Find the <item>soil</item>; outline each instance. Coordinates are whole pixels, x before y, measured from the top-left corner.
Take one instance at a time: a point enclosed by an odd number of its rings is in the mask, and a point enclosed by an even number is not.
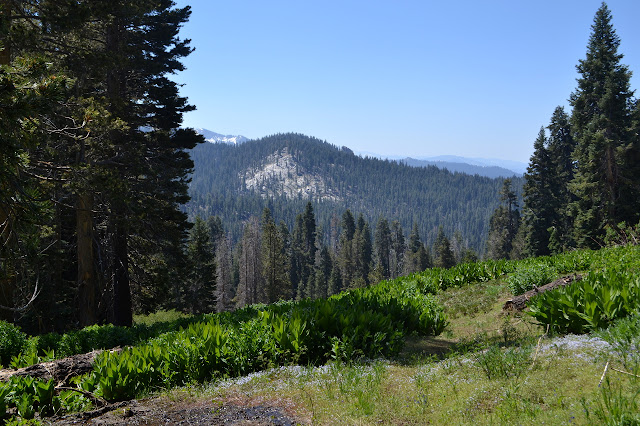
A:
[[[47,424],[56,425],[187,425],[253,425],[258,426],[269,425],[290,426],[311,423],[306,419],[296,415],[294,411],[295,407],[286,401],[266,401],[238,396],[228,398],[224,401],[192,397],[184,400],[172,400],[166,397],[152,398],[122,402],[90,412],[79,413],[55,418],[46,419]]]

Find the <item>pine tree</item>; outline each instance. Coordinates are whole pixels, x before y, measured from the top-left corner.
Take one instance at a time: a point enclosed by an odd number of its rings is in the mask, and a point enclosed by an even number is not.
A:
[[[354,274],[352,284],[355,287],[363,287],[369,285],[369,273],[371,268],[372,256],[372,245],[371,234],[369,225],[365,220],[361,213],[358,218],[356,228],[352,242],[352,251],[354,267]]]
[[[306,297],[312,293],[315,285],[315,280],[310,289],[307,285],[311,282],[309,278],[312,273],[315,260],[316,248],[316,221],[312,203],[308,202],[303,213],[297,216],[293,232],[292,243],[292,273],[291,273],[293,288],[296,294],[296,298],[299,299]]]
[[[620,40],[611,23],[612,15],[604,2],[595,15],[585,59],[579,61],[577,69],[580,74],[577,87],[570,99],[573,108],[571,122],[577,145],[574,153],[577,169],[571,187],[577,198],[573,209],[575,213],[575,236],[577,244],[584,247],[596,247],[605,235],[606,228],[616,229],[619,222],[637,223],[640,210],[640,198],[638,191],[639,176],[633,173],[638,164],[630,164],[630,160],[635,157],[633,142],[629,133],[632,117],[632,100],[633,92],[630,88],[631,71],[620,63],[623,55],[618,53]]]
[[[131,325],[133,297],[139,304],[162,298],[175,275],[166,267],[156,268],[152,265],[184,263],[182,246],[188,230],[186,217],[178,207],[187,201],[187,176],[193,166],[186,149],[192,148],[202,139],[193,132],[179,129],[182,113],[193,109],[178,93],[178,85],[166,76],[183,68],[180,60],[191,52],[187,42],[177,38],[178,30],[189,17],[190,8],[175,9],[173,1],[151,0],[138,3],[122,0],[108,2],[40,0],[36,2],[10,1],[16,20],[11,26],[10,39],[12,51],[20,55],[40,55],[74,80],[73,90],[63,102],[51,103],[57,110],[46,118],[52,130],[32,152],[33,164],[40,169],[36,175],[52,179],[43,193],[56,203],[53,220],[45,225],[56,231],[60,261],[49,278],[61,292],[74,281],[79,304],[75,317],[82,325],[107,320],[122,325]]]
[[[392,239],[390,261],[390,272],[391,278],[396,278],[402,274],[404,270],[404,260],[406,247],[404,233],[402,227],[397,220],[392,222],[391,227],[391,235]]]
[[[530,256],[540,256],[549,254],[549,242],[550,230],[558,207],[555,201],[553,192],[558,190],[552,185],[552,179],[555,171],[547,147],[547,141],[544,128],[541,128],[534,144],[534,152],[531,157],[529,165],[525,174],[525,184],[523,190],[524,205],[522,223],[524,235],[524,252]]]
[[[237,307],[240,308],[249,305],[264,302],[264,290],[262,264],[260,260],[261,246],[261,236],[258,221],[254,216],[246,224],[241,243],[240,252],[238,257],[239,271],[239,281],[235,298]]]
[[[572,235],[573,224],[569,208],[576,199],[569,188],[569,183],[573,180],[575,172],[575,164],[572,157],[576,145],[572,135],[569,117],[565,112],[563,107],[556,107],[549,124],[548,152],[552,166],[550,183],[553,200],[553,210],[551,222],[549,249],[550,253],[556,253],[574,246]]]
[[[486,257],[493,259],[510,259],[513,247],[513,243],[518,231],[520,223],[520,216],[518,208],[517,196],[511,187],[511,179],[505,179],[500,194],[502,204],[496,209],[490,219],[489,232],[487,243]]]
[[[235,291],[233,287],[233,272],[232,268],[233,262],[231,255],[231,248],[230,238],[227,236],[219,239],[216,245],[215,260],[217,272],[217,281],[216,286],[217,292],[216,297],[217,301],[216,312],[222,312],[227,311],[233,308],[232,298]]]
[[[287,260],[285,256],[285,249],[283,240],[269,209],[265,208],[263,213],[262,222],[262,268],[264,276],[265,298],[265,303],[271,303],[288,298],[290,295],[289,271],[287,269]]]
[[[437,236],[434,245],[434,249],[433,251],[435,255],[434,264],[437,267],[444,268],[446,269],[455,266],[455,262],[456,263],[454,254],[451,248],[451,245],[449,240],[445,234],[442,226],[439,226]]]
[[[349,288],[354,280],[355,274],[355,264],[353,242],[355,234],[355,219],[348,208],[343,214],[341,224],[341,228],[342,228],[339,239],[338,262],[340,266],[340,275],[342,283],[342,288]]]
[[[334,261],[332,267],[331,273],[329,278],[328,287],[328,296],[332,296],[341,292],[343,288],[343,283],[338,262]]]
[[[187,246],[187,254],[190,264],[190,272],[187,280],[184,298],[184,305],[191,314],[214,312],[216,309],[216,276],[215,259],[214,255],[208,227],[205,221],[197,216],[194,225],[190,232],[189,239]]]
[[[389,227],[389,224],[386,218],[380,217],[376,226],[374,242],[375,252],[375,263],[380,270],[381,278],[387,280],[390,276],[391,252],[392,240],[391,231]]]
[[[330,296],[329,291],[329,282],[333,268],[333,264],[328,247],[322,245],[321,249],[317,251],[314,275],[315,275],[315,286],[312,298],[326,298]]]
[[[52,217],[52,209],[42,202],[40,193],[47,190],[50,185],[46,178],[39,178],[32,168],[37,161],[30,153],[54,130],[46,125],[48,117],[55,113],[54,106],[65,98],[70,81],[41,60],[30,58],[23,58],[12,63],[10,59],[10,40],[4,36],[10,24],[5,18],[8,11],[2,7],[0,11],[0,50],[0,115],[0,319],[11,321],[24,316],[26,311],[37,305],[39,309],[46,310],[54,305],[49,301],[38,302],[37,296],[62,296],[62,291],[56,292],[51,283],[51,272],[56,270],[56,263],[52,255],[53,238],[42,236],[39,225]],[[45,289],[33,287],[33,282],[39,282]]]
[[[417,223],[414,222],[411,234],[409,236],[409,242],[404,255],[403,265],[404,267],[404,274],[408,275],[417,272],[423,271],[429,267],[431,263],[430,256],[420,238]]]

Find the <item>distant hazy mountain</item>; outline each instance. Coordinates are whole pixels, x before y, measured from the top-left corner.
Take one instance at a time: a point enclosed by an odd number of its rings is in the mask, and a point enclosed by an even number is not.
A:
[[[249,139],[243,136],[239,135],[224,135],[202,128],[196,128],[195,131],[203,136],[207,142],[216,143],[223,143],[235,145],[243,143],[248,141]]]
[[[427,157],[419,157],[420,160],[449,162],[454,163],[465,163],[478,166],[487,167],[491,167],[495,166],[507,169],[512,171],[519,175],[525,174],[527,168],[527,164],[519,161],[507,160],[491,158],[472,158],[449,155],[441,155],[443,156]]]
[[[417,167],[435,166],[441,169],[446,169],[452,172],[466,173],[466,174],[483,176],[493,178],[519,176],[522,174],[506,168],[495,166],[488,166],[476,165],[465,162],[441,161],[420,160],[408,157],[399,161],[410,166]]]
[[[456,171],[490,177],[510,177],[514,175],[521,176],[526,172],[527,164],[522,162],[491,158],[474,158],[449,155],[411,158],[400,156],[387,156],[365,151],[359,151],[355,154],[365,157],[369,157],[394,160],[402,162],[415,167],[423,167],[429,165],[433,165],[440,168],[445,168],[452,172]],[[482,168],[476,169],[467,166],[477,166]],[[495,167],[505,170],[489,169]],[[462,164],[466,166],[455,166],[456,164]],[[423,161],[427,163],[419,163]]]

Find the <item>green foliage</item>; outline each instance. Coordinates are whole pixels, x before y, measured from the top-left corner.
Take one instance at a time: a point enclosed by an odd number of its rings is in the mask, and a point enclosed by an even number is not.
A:
[[[628,392],[618,383],[612,383],[609,377],[606,377],[605,381],[600,390],[600,399],[595,403],[595,407],[591,407],[583,400],[583,407],[585,411],[587,419],[595,424],[611,426],[626,425],[640,425],[640,387]]]
[[[517,268],[507,279],[511,292],[515,295],[519,295],[536,287],[539,287],[554,280],[558,274],[556,270],[553,266],[542,263],[536,263],[538,264],[530,265],[525,264],[522,266]]]
[[[593,247],[603,239],[606,227],[625,221],[629,223],[637,223],[639,208],[637,163],[638,147],[630,130],[632,125],[633,91],[630,87],[631,72],[621,61],[623,55],[617,52],[621,41],[613,27],[611,13],[606,4],[602,3],[594,18],[585,59],[579,61],[577,69],[580,74],[577,87],[570,99],[572,107],[572,129],[576,137],[577,144],[573,157],[577,164],[577,169],[570,187],[577,197],[574,207],[576,240],[580,246]]]
[[[616,364],[621,364],[625,371],[635,376],[625,376],[629,381],[626,385],[624,380],[617,380],[607,376],[599,391],[599,398],[592,406],[584,400],[582,402],[588,419],[600,424],[613,425],[635,425],[640,424],[640,389],[638,376],[640,376],[640,315],[637,314],[617,321],[607,329],[598,331],[595,335],[605,340],[611,345],[611,361]]]
[[[0,365],[7,365],[11,359],[13,357],[20,354],[24,350],[27,345],[27,335],[21,331],[18,327],[0,319]]]
[[[502,204],[495,209],[489,221],[489,229],[486,244],[486,257],[490,259],[506,259],[515,258],[512,253],[521,220],[518,208],[518,197],[514,191],[511,179],[505,179],[500,193],[500,197]]]
[[[407,334],[433,335],[442,332],[447,322],[442,309],[431,294],[422,294],[418,288],[383,282],[379,286],[347,292],[326,300],[322,299],[250,307],[235,312],[213,315],[209,321],[196,323],[177,332],[165,334],[142,345],[124,349],[120,352],[104,352],[95,360],[93,372],[82,381],[82,387],[109,400],[122,400],[159,388],[194,382],[199,383],[217,376],[234,376],[248,373],[274,365],[291,363],[308,364],[323,363],[330,359],[349,360],[361,357],[389,356],[398,353]]]
[[[566,333],[583,333],[587,331],[607,327],[615,320],[626,316],[640,309],[640,279],[638,275],[637,262],[635,267],[623,264],[599,271],[592,271],[582,280],[551,292],[547,292],[536,296],[529,301],[530,314],[542,324],[548,324],[555,331]]]
[[[615,356],[615,360],[621,364],[627,371],[636,374],[640,373],[640,314],[637,314],[618,320],[614,325],[606,329],[597,331],[596,335],[606,341],[611,345],[611,350]]]
[[[503,350],[499,345],[492,345],[487,349],[478,353],[476,357],[476,361],[489,380],[500,379],[514,377],[520,377],[529,367],[532,361],[531,354],[532,350],[530,346],[522,347],[511,347]]]

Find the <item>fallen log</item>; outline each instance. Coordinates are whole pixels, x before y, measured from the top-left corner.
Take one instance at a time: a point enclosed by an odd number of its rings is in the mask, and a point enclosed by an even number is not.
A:
[[[558,288],[563,287],[575,281],[578,281],[582,279],[582,275],[578,274],[565,276],[543,286],[535,288],[511,299],[506,302],[503,307],[503,311],[520,311],[524,310],[529,299],[538,294]]]
[[[53,378],[59,386],[68,385],[71,378],[84,374],[92,370],[94,359],[104,350],[95,350],[88,353],[75,355],[61,359],[32,365],[28,367],[17,369],[6,369],[0,370],[0,382],[8,381],[14,376],[28,376],[47,381]],[[116,348],[109,350],[119,352],[122,348]]]

